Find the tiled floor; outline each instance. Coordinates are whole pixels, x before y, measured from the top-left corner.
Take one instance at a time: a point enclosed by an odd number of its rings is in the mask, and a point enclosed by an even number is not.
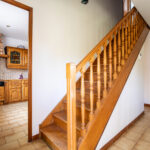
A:
[[[150,109],[149,107],[145,107],[145,112],[144,116],[139,119],[132,127],[128,129],[128,131],[121,136],[108,150],[150,150]]]
[[[40,150],[50,150],[46,144],[41,140],[37,140],[31,143],[27,143],[27,106],[27,102],[23,102],[21,103],[17,103],[6,105],[4,105],[0,106],[0,150]]]
[[[41,140],[37,140],[31,143],[27,143],[27,102],[21,102],[23,103],[18,103],[0,106],[0,150],[49,150],[51,149]],[[146,107],[145,110],[145,115],[139,120],[125,133],[107,150],[150,150],[150,108]]]

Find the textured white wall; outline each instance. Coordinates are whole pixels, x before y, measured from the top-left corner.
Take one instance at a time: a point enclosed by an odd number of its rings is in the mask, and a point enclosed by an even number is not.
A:
[[[144,111],[144,85],[145,75],[144,77],[145,66],[144,68],[145,60],[144,56],[146,53],[144,46],[145,48],[146,40],[145,42],[140,53],[142,57],[139,56],[134,66],[128,79],[124,88],[116,105],[114,110],[106,127],[100,141],[97,146],[96,150],[100,150],[100,148],[101,148],[115,136],[130,123],[140,114]],[[149,39],[150,35],[149,36],[147,39]],[[150,68],[150,64],[149,62],[149,66]]]
[[[144,44],[144,51],[143,55],[144,61],[144,99],[146,104],[150,104],[150,32]]]
[[[18,1],[26,4],[33,7],[33,83],[33,121],[33,136],[39,132],[39,125],[58,103],[66,93],[66,62],[72,62],[79,63],[87,54],[106,34],[122,17],[122,1],[118,0],[113,1],[111,0],[90,0],[88,4],[86,5],[81,4],[81,0],[18,0]]]
[[[6,62],[7,64],[6,59],[0,58],[0,80],[6,80],[15,79],[19,79],[20,74],[22,74],[25,79],[29,78],[28,77],[28,70],[14,69],[10,69],[6,67]]]
[[[149,25],[150,27],[150,7],[149,9],[150,5],[150,1],[148,0],[132,0],[135,6],[143,17],[147,22]]]

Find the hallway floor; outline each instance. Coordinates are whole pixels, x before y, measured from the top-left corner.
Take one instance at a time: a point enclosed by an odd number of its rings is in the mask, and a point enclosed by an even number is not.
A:
[[[132,126],[112,145],[108,150],[150,150],[150,107],[145,107],[145,114]]]
[[[27,142],[27,102],[21,102],[23,103],[18,103],[0,106],[0,150],[49,150],[51,149],[41,140],[35,140],[34,142],[30,143]],[[133,126],[129,128],[127,132],[122,135],[108,150],[150,150],[150,107],[145,107],[145,113]]]

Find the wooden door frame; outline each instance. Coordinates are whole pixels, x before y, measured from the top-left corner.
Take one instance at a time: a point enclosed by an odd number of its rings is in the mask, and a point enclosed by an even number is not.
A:
[[[29,62],[28,77],[28,94],[29,92],[28,101],[28,141],[31,142],[32,140],[32,39],[33,23],[33,8],[21,3],[14,0],[2,0],[2,1],[15,6],[25,10],[29,12],[29,23],[28,36],[29,46],[28,44],[29,48]]]

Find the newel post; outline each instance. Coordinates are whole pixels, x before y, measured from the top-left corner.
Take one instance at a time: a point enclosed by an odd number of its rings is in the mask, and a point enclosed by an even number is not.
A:
[[[66,70],[67,86],[67,142],[68,150],[76,150],[77,145],[76,144],[76,65],[72,63],[68,63],[67,65],[66,63]]]

